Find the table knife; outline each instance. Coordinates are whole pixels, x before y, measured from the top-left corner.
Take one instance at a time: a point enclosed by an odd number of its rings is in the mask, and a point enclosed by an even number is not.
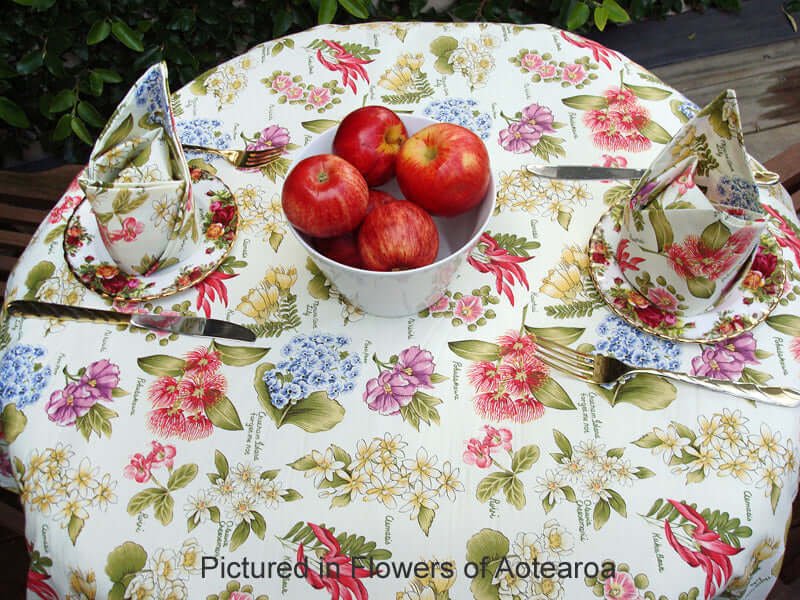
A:
[[[148,329],[185,335],[225,338],[250,342],[255,341],[256,337],[252,331],[243,326],[226,321],[207,318],[157,314],[132,314],[51,303],[24,300],[10,302],[6,308],[9,315],[45,318],[65,319],[86,322],[93,322],[119,324],[129,324]]]
[[[533,174],[544,178],[571,180],[622,180],[639,179],[646,173],[645,169],[572,165],[547,166],[543,165],[527,165],[526,169]],[[764,170],[754,170],[753,175],[756,183],[760,185],[773,185],[779,181],[779,174]]]

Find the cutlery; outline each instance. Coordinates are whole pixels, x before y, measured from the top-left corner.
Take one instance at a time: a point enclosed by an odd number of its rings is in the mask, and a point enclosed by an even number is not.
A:
[[[188,150],[215,154],[224,158],[236,168],[255,168],[264,166],[278,159],[284,151],[284,146],[278,146],[263,150],[223,150],[214,148],[184,144],[182,146],[184,150]]]
[[[65,319],[86,322],[93,322],[117,324],[128,324],[153,330],[187,335],[224,338],[252,342],[256,339],[255,334],[244,326],[221,320],[198,317],[186,317],[178,315],[132,314],[51,303],[24,300],[10,302],[6,308],[9,315],[48,318]]]
[[[651,374],[701,386],[719,392],[723,392],[742,398],[787,407],[795,407],[800,405],[800,393],[794,389],[715,379],[659,369],[634,367],[612,357],[600,354],[590,354],[579,352],[561,344],[537,336],[534,355],[543,362],[552,368],[596,384],[616,383],[621,377],[634,374]],[[620,388],[616,387],[615,396]]]
[[[646,173],[647,169],[642,169],[572,165],[547,166],[533,165],[526,165],[527,170],[531,173],[538,176],[555,179],[578,180],[623,179],[639,179]],[[772,185],[779,182],[779,174],[763,170],[754,170],[754,179],[758,185]]]

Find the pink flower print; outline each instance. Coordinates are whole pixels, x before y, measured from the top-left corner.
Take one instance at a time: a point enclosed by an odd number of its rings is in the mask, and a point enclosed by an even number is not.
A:
[[[316,108],[321,108],[331,101],[331,93],[329,89],[325,88],[314,88],[308,95],[307,102]]]
[[[279,75],[273,80],[271,88],[279,92],[283,92],[293,86],[293,80],[288,76],[284,75]]]
[[[271,148],[286,146],[290,140],[289,134],[287,129],[275,125],[271,125],[260,132],[255,142],[247,145],[245,149],[254,151],[265,150]],[[211,212],[217,212],[222,207],[218,200],[210,205]]]
[[[545,133],[554,132],[552,125],[554,118],[552,111],[545,107],[534,103],[523,109],[519,123],[526,125],[541,135]]]
[[[543,79],[550,79],[556,77],[557,73],[557,68],[553,65],[547,64],[543,64],[538,67],[537,71]]]
[[[369,408],[383,415],[391,415],[398,414],[401,408],[410,403],[417,388],[408,379],[403,373],[395,371],[382,371],[378,377],[369,381],[362,398]]]
[[[182,409],[190,413],[200,413],[216,405],[222,398],[226,389],[226,380],[220,375],[211,373],[203,374],[197,372],[184,378],[179,382],[178,389]]]
[[[235,591],[236,592],[231,592],[229,596],[228,595],[228,600],[254,600],[251,594],[245,592],[241,592]]]
[[[562,70],[562,81],[569,82],[575,84],[582,82],[587,76],[586,70],[582,65],[576,64],[572,64],[565,66]]]
[[[644,261],[644,259],[640,257],[632,257],[626,249],[630,243],[630,239],[623,238],[618,245],[616,253],[616,260],[618,265],[623,273],[627,270],[639,271],[638,264]]]
[[[95,399],[112,401],[112,392],[119,382],[119,367],[111,363],[106,359],[102,359],[91,364],[81,378],[80,383],[85,385],[90,393]]]
[[[527,422],[529,421],[520,415],[521,404],[505,391],[499,390],[496,392],[479,394],[473,400],[474,406],[478,414],[483,417],[494,421],[511,420],[517,422]]]
[[[757,344],[753,334],[749,332],[745,332],[735,338],[725,341],[717,342],[716,347],[725,350],[739,360],[747,364],[756,365],[760,363],[755,354]]]
[[[454,311],[454,315],[460,318],[464,323],[471,324],[478,320],[484,312],[480,298],[475,296],[464,296],[458,300]]]
[[[505,150],[517,153],[522,153],[529,152],[532,146],[536,144],[540,138],[542,134],[522,123],[512,123],[509,127],[501,131],[499,135],[499,142]]]
[[[603,94],[607,100],[609,107],[613,107],[621,105],[625,107],[633,106],[637,104],[637,99],[631,90],[613,87],[606,90]]]
[[[544,64],[543,59],[538,54],[532,53],[527,53],[522,57],[521,62],[521,66],[528,71],[533,71],[537,70],[540,66]]]
[[[184,370],[187,373],[199,373],[203,375],[213,373],[219,369],[222,363],[221,362],[219,353],[212,351],[206,347],[201,347],[186,354],[185,358],[186,360]]]
[[[585,113],[583,117],[584,123],[594,132],[605,131],[611,128],[612,122],[607,110],[603,110],[595,109],[596,110],[591,110]]]
[[[513,358],[509,360],[504,360],[498,369],[502,382],[509,393],[513,395],[522,396],[528,393],[532,390],[538,389],[548,378],[548,371],[546,365],[536,358],[532,356],[525,356],[518,358]]]
[[[443,296],[428,308],[431,313],[436,312],[446,311],[449,307],[450,298],[446,295]]]
[[[162,466],[171,469],[173,465],[176,452],[176,448],[171,445],[163,445],[157,441],[153,440],[151,443],[152,448],[146,459],[150,464],[154,468]]]
[[[692,167],[690,165],[675,181],[675,183],[678,187],[678,191],[679,195],[683,195],[687,193],[687,191],[695,186]]]
[[[794,359],[798,362],[800,362],[800,337],[795,337],[790,343],[790,351]]]
[[[49,419],[64,426],[74,425],[78,417],[83,417],[97,401],[86,385],[74,382],[67,385],[64,389],[53,392],[46,406],[46,410]]]
[[[626,158],[622,156],[612,156],[607,154],[603,154],[602,157],[604,161],[602,166],[607,167],[616,167],[623,168],[627,166],[628,162]]]
[[[502,449],[507,451],[511,449],[512,432],[505,428],[499,428],[499,429],[489,425],[484,425],[482,428],[486,435],[483,441],[483,445],[489,449],[490,453],[498,449]]]
[[[139,234],[143,232],[145,227],[143,223],[136,221],[136,219],[132,217],[128,217],[122,221],[122,229],[108,232],[110,241],[114,242],[122,240],[129,242],[135,241]]]
[[[303,88],[299,86],[292,86],[285,91],[285,96],[290,100],[296,100],[302,98],[305,92]]]
[[[318,61],[331,71],[339,71],[342,75],[342,85],[350,87],[354,94],[357,92],[356,83],[360,76],[369,84],[369,78],[367,73],[363,66],[373,61],[367,60],[357,58],[345,50],[343,46],[332,40],[322,40],[330,49],[330,53],[336,62],[329,61],[323,56],[321,48],[317,53],[317,57]]]
[[[648,294],[648,298],[652,304],[661,310],[669,312],[675,312],[678,307],[678,301],[677,297],[665,288],[660,286],[651,288]]]
[[[484,361],[480,361],[471,365],[467,370],[467,376],[470,382],[475,389],[480,392],[493,392],[497,390],[500,382],[500,377],[495,363]]]
[[[152,404],[153,408],[168,408],[175,404],[178,399],[178,381],[172,377],[162,376],[155,380],[150,386],[148,392],[148,397]]]
[[[708,377],[733,381],[738,380],[742,373],[744,366],[744,361],[733,353],[729,352],[723,348],[706,348],[701,355],[692,359],[692,374]]]
[[[744,227],[731,235],[725,246],[730,248],[737,254],[741,254],[749,251],[754,240],[758,233],[757,227]],[[759,271],[766,277],[770,275],[774,269],[765,270],[758,268]],[[759,262],[759,256],[765,256],[759,251],[753,262],[755,268],[756,262]],[[770,260],[774,260],[777,264],[777,258],[770,255]]]
[[[429,351],[422,349],[418,346],[413,346],[401,352],[398,357],[398,361],[395,366],[395,371],[403,374],[409,383],[419,387],[432,388],[430,376],[434,371],[435,366],[433,360],[433,356]]]
[[[645,125],[649,119],[649,111],[639,106],[632,106],[624,105],[621,107],[609,109],[609,117],[614,127],[618,130],[625,134],[638,133],[639,129]]]
[[[623,571],[617,571],[614,577],[605,580],[603,589],[604,593],[604,600],[639,600],[640,598],[638,591],[630,574]]]
[[[534,336],[530,335],[523,335],[518,331],[514,330],[509,330],[496,341],[500,347],[499,352],[500,356],[514,358],[520,358],[528,356],[535,350],[536,344]]]
[[[668,262],[677,275],[683,279],[695,277],[699,271],[699,266],[684,246],[677,244],[671,244],[669,247],[665,248],[667,255]]]
[[[471,465],[474,465],[482,469],[487,468],[492,464],[491,454],[489,448],[482,442],[476,438],[472,438],[466,442],[466,448],[462,456],[464,462]]]
[[[608,56],[619,60],[619,54],[598,43],[578,35],[574,34],[569,35],[562,30],[559,35],[568,43],[579,48],[592,50],[594,60],[603,63],[610,71],[611,65]]]
[[[123,468],[123,475],[129,479],[133,479],[138,483],[144,483],[150,479],[151,462],[141,453],[136,453],[131,459],[130,463]]]

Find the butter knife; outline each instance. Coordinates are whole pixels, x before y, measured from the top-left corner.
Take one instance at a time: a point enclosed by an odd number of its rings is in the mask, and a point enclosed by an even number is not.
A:
[[[571,180],[628,180],[641,178],[648,170],[643,169],[573,165],[546,166],[542,165],[526,165],[526,169],[533,174],[544,178]],[[755,181],[758,185],[772,185],[779,182],[779,174],[764,170],[754,170],[753,174]]]
[[[129,324],[148,329],[185,335],[223,338],[251,342],[255,341],[256,337],[252,331],[243,326],[226,321],[215,319],[174,315],[144,314],[132,314],[51,303],[24,300],[10,302],[6,308],[9,315],[31,317],[65,319],[86,322],[94,322],[116,324]]]

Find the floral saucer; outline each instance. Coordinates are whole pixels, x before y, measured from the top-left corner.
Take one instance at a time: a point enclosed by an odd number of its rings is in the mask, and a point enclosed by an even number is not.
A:
[[[745,275],[718,304],[715,311],[689,317],[681,314],[682,296],[661,277],[651,282],[646,274],[636,281],[644,289],[649,289],[648,298],[632,287],[623,275],[623,270],[639,271],[638,266],[628,261],[629,254],[625,251],[627,239],[623,241],[620,224],[622,211],[613,206],[600,219],[593,231],[588,248],[590,274],[598,291],[611,310],[633,326],[661,338],[682,342],[711,343],[735,337],[763,322],[777,305],[783,292],[785,277],[784,262],[780,247],[769,229],[761,238],[758,250]],[[662,310],[655,304],[669,302],[678,309],[673,313]]]
[[[120,270],[111,257],[101,237],[101,233],[89,202],[83,196],[68,221],[63,240],[64,255],[70,270],[81,283],[94,292],[116,300],[146,301],[171,295],[191,287],[210,275],[227,256],[236,238],[238,227],[238,208],[232,192],[218,177],[200,169],[192,169],[193,194],[200,217],[201,231],[188,236],[189,252],[183,251],[188,260],[171,259],[168,263],[156,265],[136,276],[130,275]],[[113,235],[136,235],[136,228],[126,227],[124,218],[122,229]],[[162,217],[155,210],[151,219],[156,221]],[[163,226],[171,225],[164,221]]]

